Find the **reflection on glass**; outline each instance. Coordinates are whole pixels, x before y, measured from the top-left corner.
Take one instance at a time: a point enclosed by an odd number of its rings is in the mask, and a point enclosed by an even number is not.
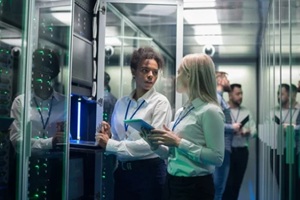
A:
[[[299,98],[297,94],[299,77],[298,55],[299,43],[295,42],[296,33],[299,31],[299,17],[295,14],[298,9],[294,1],[280,1],[274,1],[271,6],[270,13],[267,20],[268,24],[264,40],[262,51],[263,59],[261,63],[262,83],[264,83],[260,89],[263,96],[260,102],[261,111],[268,107],[271,112],[264,112],[261,116],[262,121],[260,132],[260,138],[264,146],[261,151],[262,155],[267,159],[262,160],[262,165],[266,174],[270,177],[268,180],[267,175],[261,177],[266,183],[263,187],[264,191],[261,195],[269,199],[287,199],[292,200],[300,198],[299,193],[296,189],[300,187],[299,164],[299,129],[300,125]]]
[[[6,153],[10,156],[6,156],[5,161],[9,170],[2,175],[1,170],[1,177],[5,177],[5,181],[0,181],[1,187],[5,184],[0,195],[6,199],[62,199],[66,192],[64,187],[65,183],[65,163],[67,159],[66,148],[66,129],[68,108],[66,103],[68,99],[68,77],[69,64],[67,58],[69,53],[71,14],[71,1],[65,0],[58,3],[51,1],[32,1],[28,2],[17,0],[3,1],[0,5],[0,25],[1,29],[0,36],[0,117],[10,117],[14,118],[10,131],[6,131]],[[63,22],[56,18],[58,14],[63,14]],[[32,19],[29,19],[29,12],[31,15]]]
[[[154,24],[159,22],[151,17],[151,12],[156,12],[161,11],[160,15],[162,18],[168,18],[167,15],[171,16],[176,14],[176,6],[153,5],[135,4],[134,6],[131,4],[116,4],[108,6],[107,16],[109,16],[106,25],[106,35],[105,39],[106,47],[105,71],[111,75],[111,93],[118,98],[125,94],[129,94],[135,86],[131,77],[130,64],[130,60],[132,52],[139,47],[148,46],[154,46],[154,48],[159,49],[164,58],[165,62],[164,71],[159,74],[159,78],[155,86],[158,92],[160,92],[167,96],[173,108],[175,107],[175,72],[174,59],[170,58],[164,51],[155,44],[154,40],[156,39],[160,40],[159,35],[155,38],[150,37],[143,32],[145,29],[147,34],[148,33],[154,36],[158,34],[154,31],[159,26],[163,26],[160,24]],[[126,18],[122,15],[120,15],[116,8],[123,10],[127,10],[133,7],[140,7],[147,10],[146,15],[144,12],[146,23],[139,25],[141,27],[138,28],[130,22],[130,18],[135,16],[139,17],[142,12],[133,13]],[[173,18],[175,24],[176,21],[176,17]],[[114,50],[109,50],[110,48]]]
[[[105,37],[105,76],[109,75],[110,79],[109,84],[109,90],[106,89],[104,98],[110,94],[118,99],[131,93],[136,87],[136,81],[132,76],[132,72],[130,68],[132,53],[140,47],[151,46],[163,56],[165,63],[164,69],[162,72],[152,71],[153,74],[157,74],[158,78],[154,86],[156,90],[166,96],[170,102],[173,110],[175,106],[175,58],[169,57],[171,50],[174,56],[175,48],[169,48],[177,42],[172,43],[169,38],[162,38],[159,31],[168,31],[165,25],[169,19],[172,24],[176,24],[176,6],[139,4],[128,4],[116,3],[114,4],[108,4]],[[104,106],[103,119],[110,121],[111,114],[110,109],[106,107],[104,101]],[[144,20],[142,24],[134,24],[130,21],[131,17],[137,17]],[[114,188],[110,186],[109,193],[106,197],[110,199],[114,198],[110,195],[114,194]],[[160,40],[164,45],[164,50],[156,45],[155,40]],[[125,16],[119,13],[129,12],[127,11],[136,8],[141,8]],[[105,179],[105,184],[113,185],[112,180]],[[142,70],[143,74],[149,71],[146,69]],[[159,12],[159,18],[153,16],[154,12],[157,16]],[[174,41],[176,41],[176,35],[174,38],[170,35]],[[107,158],[106,162],[110,162],[112,160]],[[173,15],[168,16],[171,12]],[[110,103],[106,103],[107,105],[111,105]],[[110,176],[107,171],[107,176]]]

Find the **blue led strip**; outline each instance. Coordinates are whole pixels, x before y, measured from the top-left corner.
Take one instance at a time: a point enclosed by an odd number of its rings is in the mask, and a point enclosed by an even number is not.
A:
[[[80,140],[80,136],[81,122],[81,100],[79,97],[78,101],[77,112],[78,110],[77,115],[77,140]]]

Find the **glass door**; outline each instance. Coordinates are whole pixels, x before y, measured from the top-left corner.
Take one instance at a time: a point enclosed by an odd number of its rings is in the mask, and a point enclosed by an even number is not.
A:
[[[132,83],[132,79],[130,69],[130,60],[132,52],[140,47],[149,46],[153,47],[163,55],[165,63],[164,70],[159,79],[156,88],[159,92],[165,92],[173,107],[175,106],[175,88],[169,87],[169,82],[173,82],[176,69],[176,49],[172,48],[176,41],[176,32],[171,34],[168,39],[164,30],[168,30],[164,26],[165,24],[174,25],[176,30],[177,7],[177,3],[170,3],[170,1],[162,2],[158,3],[154,1],[151,3],[144,3],[139,1],[127,3],[118,3],[118,1],[107,1],[107,6],[105,36],[105,57],[104,70],[110,77],[110,88],[113,95],[118,98],[130,93],[135,86]],[[142,19],[137,21],[141,24],[133,24],[131,19],[135,19],[139,17]],[[156,41],[160,41],[161,45],[163,37],[165,40],[163,49]],[[167,93],[164,86],[168,87],[169,91]]]
[[[300,117],[299,112],[299,95],[296,94],[299,92],[299,40],[299,16],[296,15],[299,5],[296,1],[288,0],[278,0],[271,3],[268,16],[266,22],[266,28],[261,51],[260,86],[260,92],[261,96],[260,103],[260,146],[259,150],[260,160],[259,164],[260,168],[259,182],[262,182],[259,189],[260,199],[285,199],[290,200],[299,199],[299,191],[296,190],[300,187],[299,168],[299,121]]]
[[[4,194],[7,199],[67,199],[68,161],[69,117],[68,110],[70,91],[70,57],[72,0],[56,1],[39,0],[29,1],[14,0],[12,1],[2,1],[1,6],[1,25],[7,30],[0,33],[1,52],[4,62],[1,66],[1,87],[5,88],[6,101],[1,101],[1,110],[3,102],[6,110],[0,115],[13,119],[8,135],[8,154],[7,161],[9,168]]]
[[[128,1],[128,4],[123,1],[113,0],[111,1],[101,1],[100,6],[102,11],[100,17],[99,38],[99,47],[105,47],[103,55],[99,54],[98,73],[98,80],[103,80],[104,85],[98,84],[97,99],[104,99],[103,111],[97,111],[98,120],[97,125],[102,119],[98,116],[103,116],[103,120],[110,122],[110,118],[117,99],[130,94],[135,87],[130,68],[130,61],[133,51],[141,47],[150,46],[161,53],[165,62],[164,69],[155,85],[155,89],[166,96],[169,100],[173,109],[175,110],[175,86],[176,60],[176,50],[177,34],[176,30],[177,16],[177,2],[171,1]],[[108,170],[114,168],[115,156],[104,156],[102,172],[102,199],[113,199],[113,170]],[[164,45],[159,46],[157,41]]]

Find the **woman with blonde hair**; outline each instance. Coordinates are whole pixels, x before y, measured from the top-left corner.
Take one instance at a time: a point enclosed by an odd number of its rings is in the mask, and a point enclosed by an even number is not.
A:
[[[173,122],[171,122],[169,127],[164,125],[163,130],[159,129],[154,129],[145,139],[150,145],[153,151],[163,158],[168,158],[168,164],[167,171],[168,171],[164,194],[164,199],[181,200],[209,199],[213,200],[214,196],[214,187],[212,175],[216,166],[222,165],[224,154],[224,118],[223,113],[218,103],[216,93],[216,84],[214,63],[210,57],[204,54],[191,54],[184,57],[178,70],[176,90],[180,93],[186,93],[189,98],[182,108],[177,111]]]

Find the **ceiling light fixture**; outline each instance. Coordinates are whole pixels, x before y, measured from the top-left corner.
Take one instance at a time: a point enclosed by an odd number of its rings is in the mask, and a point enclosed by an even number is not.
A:
[[[22,45],[22,39],[20,38],[16,39],[14,38],[12,39],[0,39],[0,42],[2,42],[11,46],[17,47],[21,47]]]
[[[53,12],[55,13],[51,13],[53,17],[60,21],[61,22],[66,25],[71,25],[71,13],[69,12]]]
[[[196,41],[199,45],[204,45],[208,44],[215,45],[222,45],[223,43],[223,41],[222,36],[196,36],[194,37]]]
[[[217,24],[219,25],[195,25],[192,27],[194,31],[194,34],[197,35],[220,35],[222,34],[221,25]]]
[[[184,18],[189,25],[198,24],[218,24],[218,19],[216,9],[186,9],[188,10],[184,10]]]
[[[216,6],[216,4],[215,0],[184,0],[184,5],[183,3],[184,8],[194,8],[192,9],[197,8],[212,8]]]

